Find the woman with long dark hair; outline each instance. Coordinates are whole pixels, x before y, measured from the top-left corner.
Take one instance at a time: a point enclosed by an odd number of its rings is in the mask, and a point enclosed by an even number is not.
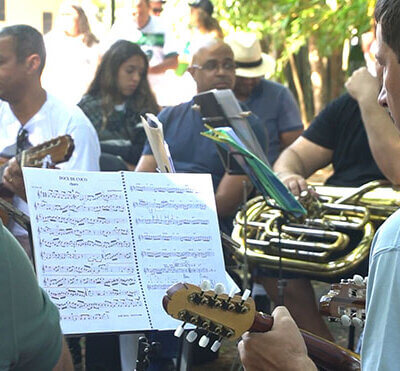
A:
[[[105,53],[97,69],[95,76],[82,100],[78,104],[89,118],[97,131],[102,147],[102,151],[120,155],[126,163],[128,168],[133,169],[141,154],[146,137],[139,115],[149,112],[156,114],[159,112],[159,107],[149,85],[147,77],[148,65],[147,57],[138,45],[125,40],[119,40],[111,46],[109,50]]]

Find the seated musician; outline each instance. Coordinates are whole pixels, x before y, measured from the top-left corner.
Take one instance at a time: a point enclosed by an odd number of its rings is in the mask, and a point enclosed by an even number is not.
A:
[[[199,112],[192,109],[193,101],[188,102],[174,107],[165,108],[158,116],[163,125],[164,137],[170,148],[171,155],[177,172],[204,173],[210,173],[213,180],[217,210],[220,220],[220,229],[228,234],[232,228],[232,218],[243,198],[243,181],[249,182],[246,175],[231,175],[227,173],[218,155],[216,146],[211,140],[200,135],[205,129]],[[188,69],[196,82],[198,94],[212,89],[233,89],[235,81],[235,66],[233,53],[230,47],[219,39],[207,41],[193,56],[192,64]],[[135,171],[155,172],[157,167],[155,159],[147,143]],[[260,143],[264,149],[265,136],[260,123],[257,119],[253,118],[250,123]]]
[[[307,183],[305,179],[318,170],[332,163],[334,171],[333,175],[327,180],[325,184],[340,186],[351,186],[356,187],[373,180],[386,179],[395,184],[400,183],[400,165],[397,160],[400,156],[400,135],[393,126],[391,121],[384,108],[380,107],[376,101],[380,86],[378,79],[373,77],[364,67],[355,72],[346,84],[348,92],[331,103],[318,115],[307,130],[290,146],[283,152],[274,164],[274,169],[279,177],[294,194],[298,195],[301,190],[307,189]],[[299,327],[326,338],[332,340],[331,336],[315,305],[315,296],[309,279],[287,274],[287,285],[285,289],[285,303]],[[277,299],[276,278],[262,278],[263,285],[274,300]],[[363,266],[359,266],[359,271],[352,273],[366,274],[367,262]]]
[[[172,158],[177,172],[196,173],[210,173],[212,177],[218,214],[220,221],[220,229],[229,234],[231,230],[233,217],[243,198],[244,181],[249,184],[248,176],[242,175],[231,175],[227,173],[218,155],[215,143],[211,140],[199,134],[206,130],[202,121],[200,113],[192,109],[193,100],[174,107],[165,108],[158,116],[163,125],[164,137],[169,146]],[[233,89],[235,81],[235,66],[233,53],[230,47],[221,40],[209,40],[195,53],[189,71],[192,75],[197,85],[198,94],[212,89]],[[138,163],[136,171],[155,172],[157,167],[155,159],[148,144],[146,144],[141,158]],[[265,143],[265,136],[260,123],[256,118],[251,118],[250,123],[261,145]]]
[[[0,370],[42,370],[73,371],[73,366],[69,352],[60,329],[58,310],[46,294],[38,285],[32,266],[23,250],[16,240],[4,226],[0,219],[0,345]]]
[[[17,25],[3,28],[0,33],[0,157],[11,158],[18,152],[64,134],[70,134],[74,141],[74,151],[69,161],[59,166],[64,169],[85,170],[99,170],[100,149],[97,135],[91,123],[79,108],[75,106],[68,106],[45,91],[41,85],[40,78],[45,62],[45,49],[42,35],[35,29],[26,25]],[[14,158],[5,170],[2,181],[5,187],[16,194],[13,199],[14,205],[24,212],[28,212],[21,170]],[[30,249],[26,231],[11,222],[10,228],[13,233],[21,242],[28,253]]]

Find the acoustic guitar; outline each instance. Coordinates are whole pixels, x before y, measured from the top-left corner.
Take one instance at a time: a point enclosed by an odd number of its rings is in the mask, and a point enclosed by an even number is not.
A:
[[[348,326],[353,325],[358,328],[362,328],[366,317],[365,309],[366,297],[366,284],[367,280],[356,274],[352,279],[344,279],[339,283],[332,284],[329,292],[325,295],[321,297],[319,305],[319,310],[322,315],[329,317],[330,321],[339,322],[344,326]]]
[[[49,167],[46,165],[55,165],[69,160],[72,155],[74,148],[74,141],[70,135],[64,135],[55,138],[33,147],[27,149],[15,156],[16,159],[21,167]],[[10,202],[13,195],[12,192],[5,188],[2,182],[3,175],[5,170],[8,165],[8,159],[3,159],[2,164],[0,167],[0,196],[6,201]],[[4,224],[6,224],[9,216],[0,209],[0,216],[2,219]],[[5,205],[3,201],[2,206]]]
[[[215,351],[219,348],[222,339],[236,340],[246,331],[264,332],[270,330],[273,324],[273,317],[256,311],[254,300],[248,296],[249,292],[243,295],[223,294],[220,289],[210,290],[187,283],[178,283],[169,288],[163,299],[163,306],[166,312],[174,318],[184,322],[175,332],[176,337],[183,333],[184,324],[189,323],[218,336],[218,340],[211,345],[211,350]],[[305,331],[301,331],[307,347],[309,355],[318,367],[325,370],[335,370],[348,371],[360,370],[360,360],[358,355],[333,343]],[[209,337],[205,335],[199,339],[199,346],[208,347]],[[185,339],[193,343],[197,336],[195,331],[190,331]]]

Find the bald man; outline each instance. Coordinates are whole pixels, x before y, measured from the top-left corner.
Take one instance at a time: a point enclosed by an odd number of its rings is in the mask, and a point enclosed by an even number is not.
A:
[[[200,135],[205,129],[199,112],[192,110],[193,100],[176,106],[164,109],[158,116],[164,127],[164,133],[165,139],[169,146],[172,158],[177,172],[194,173],[208,173],[212,175],[218,215],[220,219],[220,229],[229,234],[232,227],[232,218],[242,200],[243,194],[243,180],[249,181],[245,175],[228,175],[217,153],[216,145],[211,140]],[[198,94],[213,89],[233,89],[235,82],[235,64],[232,50],[228,45],[219,40],[212,40],[200,47],[193,57],[192,64],[188,70],[196,82]],[[156,161],[147,142],[135,171],[156,172]],[[254,117],[249,121],[261,145],[265,142],[265,136],[260,122]]]

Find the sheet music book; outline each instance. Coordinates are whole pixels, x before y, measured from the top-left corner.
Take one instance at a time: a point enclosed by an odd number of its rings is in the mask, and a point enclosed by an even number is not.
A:
[[[162,297],[169,286],[178,282],[188,282],[200,284],[203,279],[209,279],[214,286],[218,281],[228,285],[224,264],[211,178],[210,174],[197,174],[113,172],[85,172],[23,168],[33,235],[35,263],[39,282],[60,310],[62,330],[66,334],[77,334],[115,332],[126,332],[150,329],[174,329],[179,324],[162,310]]]
[[[175,172],[174,166],[172,160],[167,143],[165,142],[163,132],[163,128],[162,124],[154,114],[146,113],[147,121],[142,115],[141,117],[142,121],[146,134],[148,140],[154,156],[156,160],[158,168],[162,173],[170,173]]]
[[[215,141],[216,143],[227,151],[233,153],[238,153],[233,155],[235,159],[240,165],[251,180],[253,184],[257,189],[265,198],[274,200],[281,209],[291,213],[297,217],[306,214],[306,211],[302,205],[279,179],[268,165],[251,152],[230,127],[213,128],[208,125],[209,131],[200,133],[203,135]]]

